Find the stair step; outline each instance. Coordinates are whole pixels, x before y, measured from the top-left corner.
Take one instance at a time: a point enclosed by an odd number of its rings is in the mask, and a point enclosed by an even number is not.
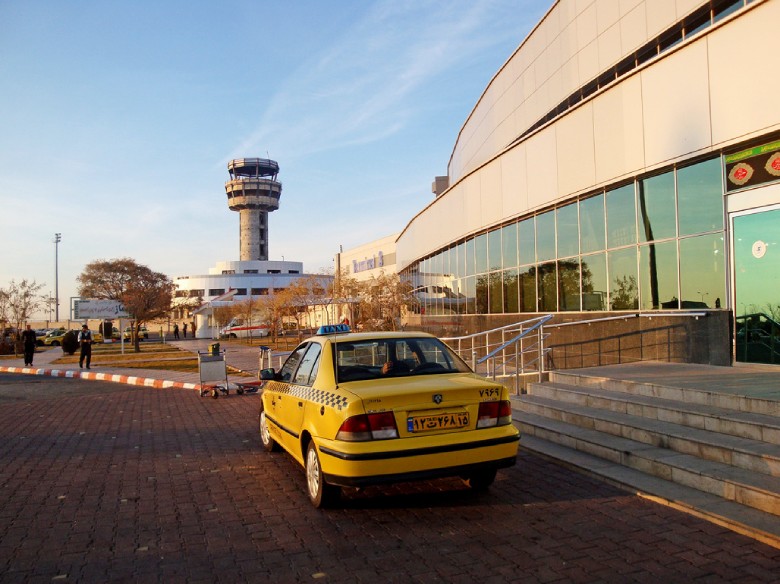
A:
[[[608,434],[699,458],[769,475],[780,491],[780,450],[776,445],[681,425],[659,420],[639,417],[624,413],[562,402],[529,394],[515,399],[513,404],[520,410],[602,432]]]
[[[780,417],[776,416],[720,408],[710,405],[632,394],[579,385],[546,382],[548,383],[533,383],[528,386],[528,394],[578,405],[619,412],[740,437],[780,445]]]
[[[736,468],[726,464],[703,460],[693,456],[588,429],[525,412],[515,412],[514,417],[524,435],[531,435],[594,455],[619,464],[694,488],[776,515],[780,515],[780,497],[778,479],[764,474]]]
[[[776,416],[780,416],[780,401],[727,393],[721,393],[698,389],[665,386],[657,384],[570,373],[559,371],[549,371],[549,381],[556,383],[562,383],[584,387],[594,387],[607,390],[671,400],[708,405],[731,410]]]
[[[775,516],[705,492],[682,485],[627,467],[607,461],[602,458],[533,436],[525,434],[520,442],[522,448],[554,460],[562,464],[573,467],[620,487],[637,493],[652,500],[695,515],[773,546],[780,548],[780,520]]]

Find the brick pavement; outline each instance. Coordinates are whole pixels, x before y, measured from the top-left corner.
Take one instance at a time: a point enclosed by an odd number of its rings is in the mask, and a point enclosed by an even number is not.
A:
[[[9,582],[573,582],[737,582],[777,582],[780,577],[780,551],[694,517],[655,504],[524,452],[515,467],[502,472],[488,494],[474,495],[453,479],[369,489],[348,493],[340,508],[321,512],[311,507],[305,494],[303,472],[285,454],[268,454],[262,449],[255,429],[258,395],[232,396],[217,400],[199,398],[195,392],[176,389],[162,390],[75,379],[33,378],[0,374],[0,386],[46,384],[50,389],[45,399],[23,399],[24,395],[0,403],[0,582]],[[64,390],[82,385],[83,392]]]

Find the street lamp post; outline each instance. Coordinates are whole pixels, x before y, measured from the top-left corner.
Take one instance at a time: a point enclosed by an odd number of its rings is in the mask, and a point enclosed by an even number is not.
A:
[[[55,233],[53,242],[55,243],[55,317],[57,322],[59,323],[59,304],[58,281],[58,245],[61,241],[61,233]]]

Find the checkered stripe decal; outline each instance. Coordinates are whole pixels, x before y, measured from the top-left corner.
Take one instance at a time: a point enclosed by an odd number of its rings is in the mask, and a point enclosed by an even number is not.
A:
[[[330,391],[321,390],[306,386],[290,385],[286,385],[286,390],[279,393],[285,393],[294,397],[299,398],[339,410],[346,408],[348,404],[348,400],[346,396],[342,396]]]

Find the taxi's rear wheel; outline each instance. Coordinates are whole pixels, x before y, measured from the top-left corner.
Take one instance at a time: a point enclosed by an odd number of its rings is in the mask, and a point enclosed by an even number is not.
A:
[[[325,482],[316,447],[314,443],[310,442],[307,449],[305,471],[306,471],[307,489],[311,503],[317,508],[327,507],[332,505],[338,498],[340,494],[340,488]]]
[[[265,413],[261,405],[259,417],[259,426],[261,441],[265,450],[269,452],[278,451],[279,447],[275,440],[271,437]]]
[[[497,472],[495,468],[490,470],[486,470],[478,471],[470,475],[467,480],[467,483],[472,490],[477,491],[485,491],[491,486],[495,479]]]

